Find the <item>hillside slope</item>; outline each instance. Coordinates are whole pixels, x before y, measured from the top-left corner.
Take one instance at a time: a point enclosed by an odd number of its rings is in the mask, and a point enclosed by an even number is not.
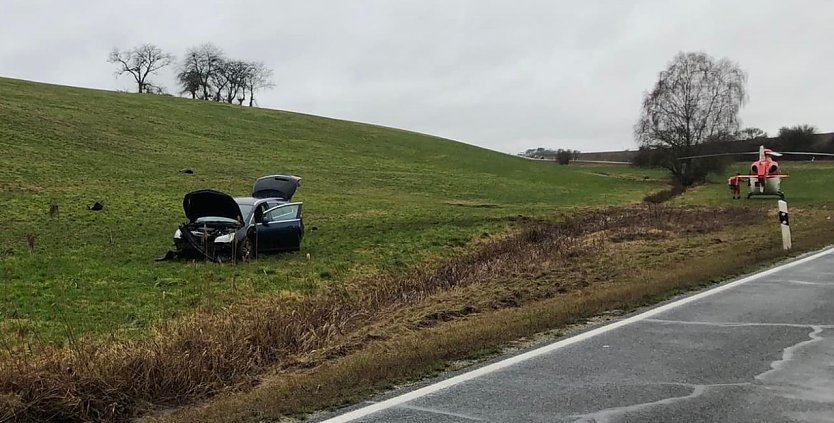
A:
[[[0,78],[0,203],[4,205],[0,218],[0,293],[5,299],[0,308],[0,332],[13,333],[23,341],[33,339],[62,340],[68,332],[141,331],[149,322],[199,307],[216,307],[247,296],[278,289],[307,290],[361,273],[398,270],[435,256],[455,253],[477,238],[503,232],[514,216],[551,216],[561,207],[621,203],[638,200],[661,185],[654,177],[644,181],[645,170],[624,170],[634,177],[609,177],[605,167],[566,167],[519,158],[444,139],[406,131],[294,113],[159,96],[118,93],[57,86]],[[308,231],[300,253],[276,255],[238,266],[177,262],[155,263],[152,259],[169,249],[172,233],[183,219],[181,205],[183,193],[207,187],[239,195],[248,194],[255,177],[274,173],[295,174],[304,178],[296,199],[305,202],[305,221]],[[88,211],[85,206],[99,199],[107,205],[102,212]],[[50,218],[49,205],[53,200],[59,205],[59,216]],[[194,169],[193,176],[176,173],[180,168]]]

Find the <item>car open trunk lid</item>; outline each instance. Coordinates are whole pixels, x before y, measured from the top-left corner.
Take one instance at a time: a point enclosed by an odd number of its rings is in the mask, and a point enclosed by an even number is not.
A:
[[[232,219],[238,222],[243,222],[241,209],[232,197],[222,192],[211,190],[200,190],[186,194],[183,201],[183,207],[186,217],[192,222],[203,217],[218,217]]]
[[[256,180],[252,192],[252,197],[259,198],[268,198],[277,197],[285,200],[289,202],[300,184],[300,178],[295,176],[275,175],[261,177]]]

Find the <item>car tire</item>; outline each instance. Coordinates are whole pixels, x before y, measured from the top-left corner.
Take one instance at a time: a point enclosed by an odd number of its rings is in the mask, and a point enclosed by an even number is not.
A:
[[[253,237],[251,235],[247,235],[245,239],[241,243],[238,250],[239,254],[239,259],[242,261],[247,261],[257,256],[255,249]]]

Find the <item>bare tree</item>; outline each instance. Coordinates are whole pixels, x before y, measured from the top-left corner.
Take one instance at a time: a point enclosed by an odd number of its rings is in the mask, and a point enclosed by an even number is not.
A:
[[[224,100],[231,105],[235,99],[239,99],[244,95],[243,91],[245,90],[247,79],[253,71],[251,64],[247,62],[239,60],[234,60],[226,63],[225,69],[224,69],[228,82],[224,95]],[[243,103],[241,99],[239,103]]]
[[[199,73],[194,70],[182,70],[176,75],[181,88],[180,94],[190,94],[192,99],[197,99],[197,93],[201,87],[201,79]]]
[[[219,69],[225,60],[222,50],[212,44],[209,43],[187,50],[184,60],[180,67],[179,80],[183,92],[187,92],[192,93],[193,97],[197,97],[207,100],[212,99],[214,91],[213,82]],[[192,91],[193,86],[196,82],[197,88]]]
[[[223,60],[219,65],[211,80],[214,91],[214,101],[222,101],[230,104],[242,94],[252,70],[249,63],[241,60]]]
[[[210,76],[210,83],[213,90],[212,99],[217,102],[221,101],[223,91],[225,90],[230,81],[230,78],[228,61],[223,58],[217,63],[216,70]]]
[[[128,72],[135,79],[138,89],[138,93],[143,93],[151,84],[147,81],[147,77],[151,74],[155,74],[158,70],[170,64],[174,61],[174,56],[165,52],[158,47],[152,44],[144,44],[129,50],[121,51],[115,47],[111,52],[108,58],[108,62],[118,64],[117,76]]]
[[[255,102],[254,93],[260,90],[273,87],[272,76],[272,70],[267,68],[263,63],[228,59],[220,49],[212,44],[205,44],[188,50],[180,67],[177,77],[180,88],[180,94],[191,94],[192,98],[198,98],[208,100],[221,101],[231,104],[236,100],[241,105],[249,95],[249,106],[253,106]]]
[[[680,52],[672,61],[665,70],[660,73],[658,81],[652,90],[644,94],[641,117],[635,127],[635,140],[642,146],[664,152],[661,165],[669,170],[677,181],[684,185],[689,185],[704,177],[709,169],[708,161],[680,161],[680,157],[698,154],[703,143],[720,135],[735,133],[739,128],[738,112],[746,100],[746,74],[734,63],[726,59],[715,60],[705,53],[688,53]]]
[[[249,106],[252,107],[255,101],[255,91],[263,89],[272,88],[276,84],[272,81],[273,71],[265,66],[265,64],[261,62],[249,62],[249,69],[246,75],[243,88],[243,95],[248,89],[249,93]]]

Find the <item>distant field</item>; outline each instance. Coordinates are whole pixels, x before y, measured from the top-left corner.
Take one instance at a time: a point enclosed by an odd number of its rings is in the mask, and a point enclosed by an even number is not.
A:
[[[830,161],[804,162],[797,162],[785,161],[780,163],[781,172],[790,176],[783,180],[781,188],[785,195],[785,199],[791,207],[810,208],[829,208],[834,206],[834,162]],[[673,202],[677,204],[722,205],[738,203],[743,206],[752,207],[762,206],[776,208],[777,197],[754,197],[748,200],[731,200],[726,178],[738,172],[744,174],[748,173],[749,162],[738,162],[727,168],[726,175],[712,175],[709,179],[709,183],[689,190]],[[746,197],[746,185],[742,185],[742,195]]]
[[[503,233],[514,216],[554,216],[573,207],[635,202],[663,186],[663,172],[612,166],[564,166],[522,159],[435,137],[400,130],[298,114],[165,97],[94,91],[0,78],[0,195],[2,231],[0,235],[0,334],[18,342],[32,340],[60,342],[72,333],[141,333],[151,322],[204,307],[221,307],[237,300],[277,290],[307,291],[361,274],[401,270],[430,258],[457,253],[474,240]],[[276,255],[239,265],[152,261],[170,247],[172,233],[183,219],[181,205],[183,193],[207,187],[239,195],[248,194],[255,177],[274,173],[295,174],[304,178],[296,199],[305,202],[305,221],[308,231],[300,253]],[[85,206],[99,199],[107,205],[102,212],[88,211]],[[50,218],[49,205],[53,199],[59,205],[59,217]],[[180,168],[194,169],[195,175],[177,174]]]

